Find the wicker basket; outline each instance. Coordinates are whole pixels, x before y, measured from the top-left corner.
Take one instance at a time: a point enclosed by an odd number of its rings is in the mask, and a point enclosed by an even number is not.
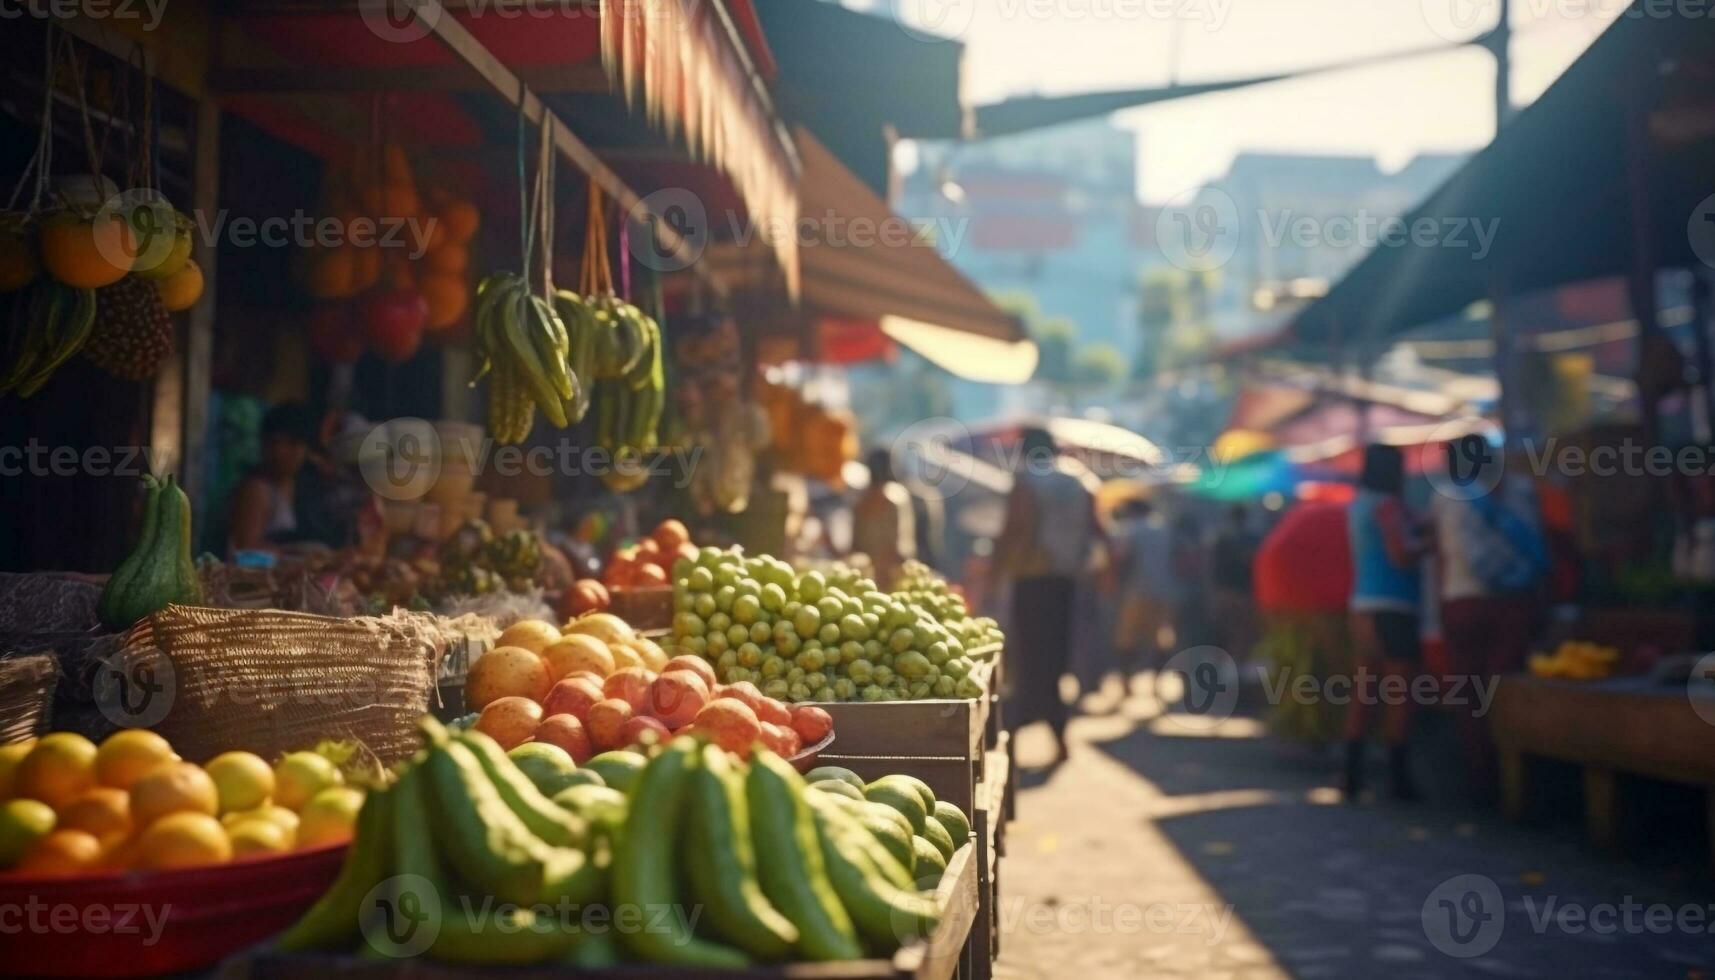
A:
[[[174,605],[154,615],[133,629],[115,667],[116,676],[149,679],[153,690],[167,692],[160,702],[127,704],[126,710],[138,710],[137,723],[158,730],[187,758],[201,760],[227,750],[245,749],[269,758],[283,752],[308,748],[324,738],[357,740],[386,764],[404,757],[420,744],[415,722],[427,711],[442,656],[463,637],[456,623],[436,617],[399,611],[389,616],[338,619],[278,610],[236,610]]]
[[[52,698],[58,676],[58,667],[54,657],[48,654],[0,657],[0,745],[20,741],[41,735],[50,723]]]

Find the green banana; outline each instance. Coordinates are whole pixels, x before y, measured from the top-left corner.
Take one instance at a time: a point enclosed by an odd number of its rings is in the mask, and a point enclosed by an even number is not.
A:
[[[358,815],[352,844],[337,879],[306,913],[276,941],[279,949],[297,951],[350,948],[359,938],[363,901],[374,888],[386,878],[391,851],[391,794],[385,789],[369,791]]]
[[[934,901],[915,892],[894,886],[875,864],[863,841],[870,836],[836,801],[821,794],[808,794],[829,878],[845,909],[849,912],[859,932],[874,951],[889,956],[907,939],[927,937],[939,920],[939,911]]]
[[[480,732],[466,731],[458,737],[476,756],[489,780],[509,807],[533,834],[549,845],[555,847],[583,848],[588,842],[588,827],[582,818],[565,810],[540,793],[524,774],[492,739]]]
[[[765,963],[784,960],[798,939],[798,929],[768,902],[757,879],[749,816],[742,786],[724,749],[712,744],[703,747],[699,765],[694,766],[689,777],[691,804],[690,828],[684,842],[684,858],[688,866],[692,894],[704,906],[711,928],[717,935]]]
[[[851,919],[830,882],[801,776],[774,753],[758,749],[746,779],[746,794],[751,812],[761,882],[766,896],[799,929],[798,953],[813,961],[858,960],[863,954]]]
[[[502,901],[528,905],[540,899],[546,872],[546,849],[505,803],[468,747],[455,741],[434,747],[424,764],[434,791],[434,831],[452,866],[466,882]]]

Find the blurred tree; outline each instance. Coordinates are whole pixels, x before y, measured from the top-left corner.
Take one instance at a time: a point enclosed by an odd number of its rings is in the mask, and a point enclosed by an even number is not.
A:
[[[1039,359],[1035,379],[1057,386],[1072,384],[1076,380],[1073,368],[1077,329],[1073,323],[1063,318],[1057,318],[1035,325],[1031,331],[1039,349]]]
[[[1077,351],[1072,368],[1073,382],[1088,393],[1088,389],[1108,389],[1114,387],[1126,376],[1126,359],[1116,348],[1107,344],[1092,344]]]

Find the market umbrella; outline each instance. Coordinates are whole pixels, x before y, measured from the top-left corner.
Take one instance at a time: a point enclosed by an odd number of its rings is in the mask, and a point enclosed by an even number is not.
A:
[[[1353,576],[1347,528],[1347,509],[1344,504],[1306,501],[1295,505],[1265,537],[1254,560],[1253,575],[1256,602],[1263,612],[1342,612],[1347,607]]]

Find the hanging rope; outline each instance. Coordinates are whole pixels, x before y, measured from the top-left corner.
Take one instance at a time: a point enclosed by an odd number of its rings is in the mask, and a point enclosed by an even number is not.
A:
[[[37,145],[8,199],[7,211],[15,210],[26,185],[34,175],[32,194],[24,213],[26,218],[33,217],[37,212],[48,185],[48,175],[51,169],[53,118],[53,96],[55,88],[58,60],[56,54],[56,27],[50,22],[45,33],[43,84],[43,103]]]

